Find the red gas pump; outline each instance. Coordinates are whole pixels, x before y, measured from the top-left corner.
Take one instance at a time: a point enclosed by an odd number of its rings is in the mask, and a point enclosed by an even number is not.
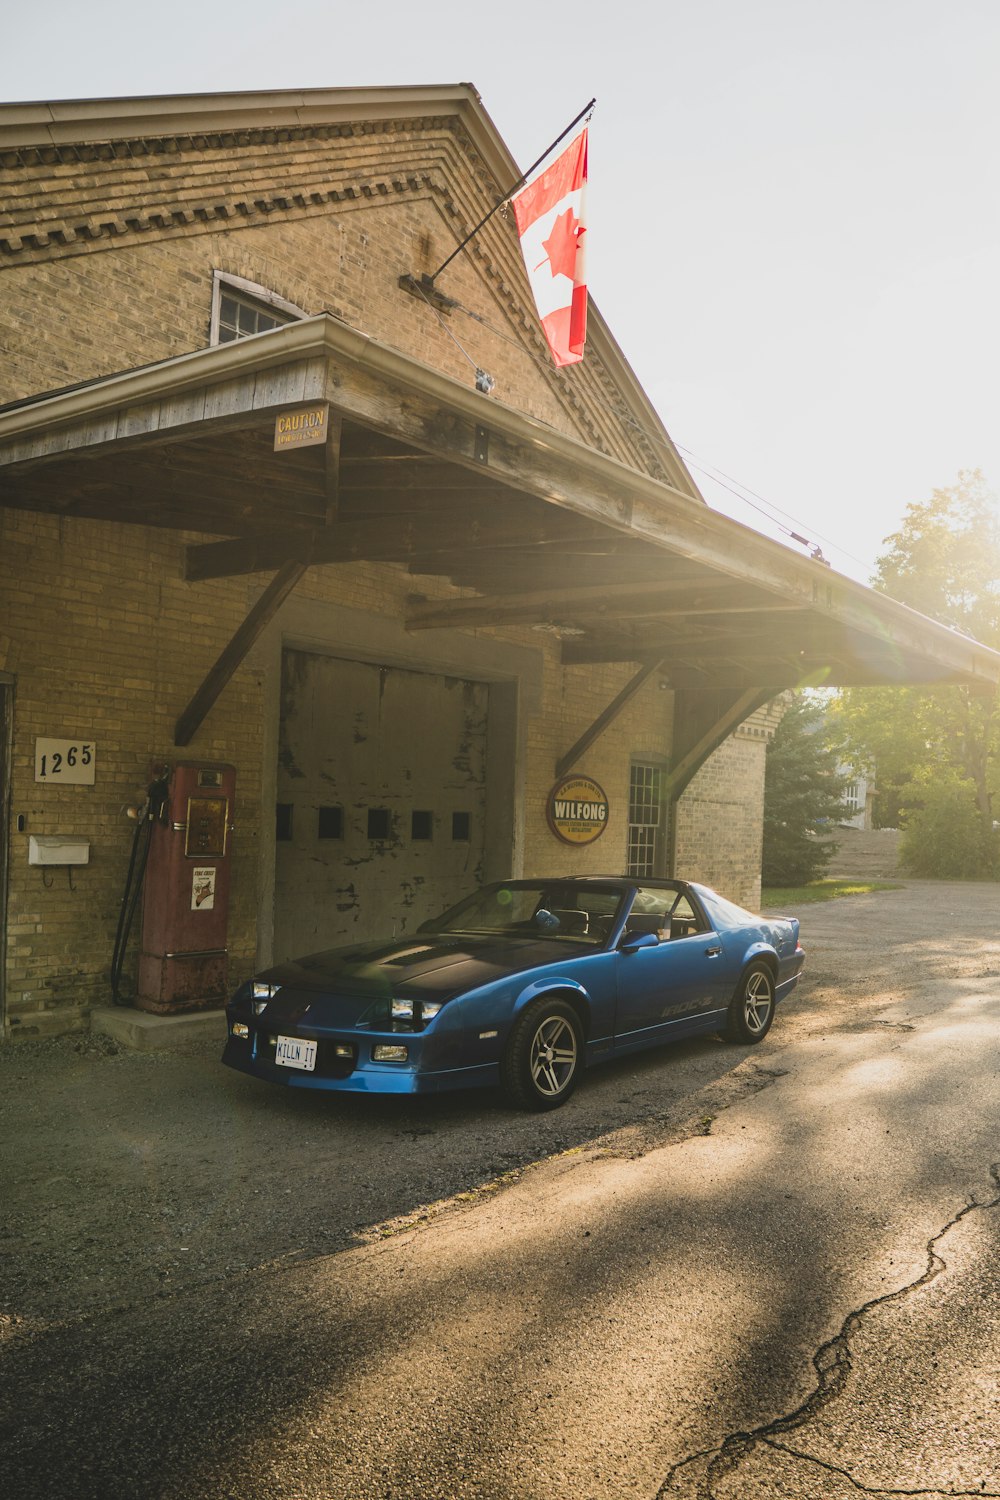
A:
[[[143,895],[143,923],[136,1006],[150,1012],[166,1014],[221,1005],[227,997],[228,975],[227,935],[235,774],[233,766],[198,762],[178,762],[170,774],[164,806],[151,828]]]

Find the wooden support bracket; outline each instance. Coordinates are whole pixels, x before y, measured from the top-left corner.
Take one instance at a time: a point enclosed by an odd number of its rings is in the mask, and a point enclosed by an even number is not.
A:
[[[173,741],[178,748],[188,745],[226,685],[260,635],[306,571],[308,564],[300,562],[289,562],[278,572],[235,633],[176,722]]]
[[[557,762],[555,772],[557,779],[565,775],[583,754],[610,725],[628,702],[650,677],[666,667],[668,659],[659,659],[642,667],[630,680],[612,702],[598,717],[570,749]]]
[[[674,699],[674,750],[671,768],[666,775],[664,789],[669,802],[676,802],[707,759],[748,717],[775,697],[780,690],[772,687],[725,690],[678,689]]]

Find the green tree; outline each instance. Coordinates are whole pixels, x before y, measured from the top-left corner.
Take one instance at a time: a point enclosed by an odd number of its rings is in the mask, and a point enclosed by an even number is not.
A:
[[[840,696],[840,721],[854,759],[876,770],[881,803],[899,808],[900,823],[914,834],[904,838],[903,853],[908,866],[927,874],[928,851],[934,849],[939,873],[989,874],[994,871],[993,799],[997,784],[1000,725],[996,692],[962,687],[851,689]],[[908,505],[900,529],[886,540],[887,551],[879,558],[872,587],[993,647],[1000,647],[1000,511],[979,470],[960,474],[956,486],[934,491],[929,500]],[[971,805],[976,818],[972,829],[963,811]],[[950,806],[954,815],[950,820],[942,810]]]
[[[795,697],[778,726],[766,754],[762,875],[763,886],[799,885],[819,877],[837,846],[816,835],[828,831],[829,822],[843,816],[846,778],[838,772],[838,758],[822,700],[802,695]]]

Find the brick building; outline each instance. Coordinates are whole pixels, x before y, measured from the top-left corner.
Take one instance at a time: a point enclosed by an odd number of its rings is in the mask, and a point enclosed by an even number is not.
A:
[[[287,952],[413,927],[481,879],[564,870],[691,873],[750,906],[758,901],[764,752],[781,691],[800,682],[997,681],[994,654],[709,511],[596,309],[584,363],[557,372],[545,352],[511,224],[496,215],[438,278],[434,272],[518,174],[473,89],[463,86],[11,105],[0,108],[0,490],[0,991],[6,1035],[71,1030],[108,999],[109,970],[134,833],[125,809],[142,802],[154,766],[234,767],[235,787],[225,807],[229,981]],[[551,789],[566,776],[585,777],[607,796],[601,837],[571,846],[552,829]],[[124,968],[123,994],[139,988],[137,935]],[[318,442],[274,446],[312,421]]]

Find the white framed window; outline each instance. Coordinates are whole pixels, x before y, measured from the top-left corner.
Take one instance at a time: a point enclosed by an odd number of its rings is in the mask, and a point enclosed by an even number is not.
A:
[[[243,278],[216,270],[213,274],[210,344],[215,345],[265,332],[307,317],[307,312],[267,288]]]
[[[627,874],[639,878],[655,876],[660,873],[663,833],[662,769],[653,763],[633,762],[630,771],[627,853]]]

